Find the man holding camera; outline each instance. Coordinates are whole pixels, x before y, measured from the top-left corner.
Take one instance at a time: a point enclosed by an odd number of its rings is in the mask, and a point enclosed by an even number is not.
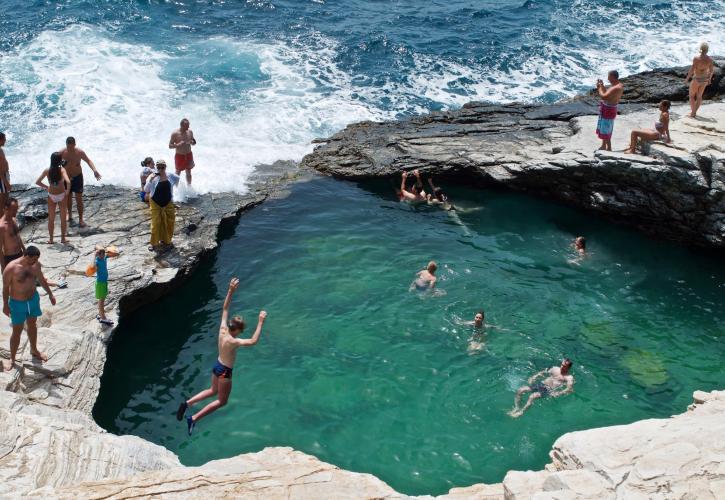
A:
[[[613,70],[608,73],[608,80],[611,85],[608,89],[601,79],[597,80],[596,90],[601,99],[599,106],[599,117],[596,130],[597,136],[603,141],[600,150],[612,151],[611,140],[613,132],[614,121],[617,115],[617,106],[622,96],[624,89],[623,85],[619,80],[619,76],[617,70]]]

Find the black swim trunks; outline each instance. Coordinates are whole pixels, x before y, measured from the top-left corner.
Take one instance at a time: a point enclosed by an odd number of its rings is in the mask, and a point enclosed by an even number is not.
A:
[[[10,262],[23,256],[22,252],[19,253],[11,255],[5,255],[4,258],[4,265],[7,266]]]
[[[82,173],[78,175],[70,178],[71,183],[70,190],[71,193],[83,193],[84,181]]]
[[[537,392],[541,394],[541,397],[547,397],[552,389],[540,382],[536,384],[531,386],[532,392]]]
[[[222,378],[231,378],[232,376],[233,369],[228,367],[223,364],[218,360],[217,360],[211,372],[216,376]]]

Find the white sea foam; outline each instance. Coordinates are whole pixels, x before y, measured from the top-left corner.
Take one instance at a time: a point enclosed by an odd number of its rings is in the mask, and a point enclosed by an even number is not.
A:
[[[141,160],[145,157],[164,158],[172,164],[173,151],[167,147],[170,134],[184,116],[189,118],[199,144],[195,148],[194,186],[198,192],[233,190],[244,191],[246,179],[256,165],[281,160],[298,160],[311,149],[310,140],[317,136],[331,133],[351,122],[382,117],[349,97],[345,84],[337,91],[322,93],[317,89],[313,72],[325,71],[333,78],[346,79],[327,59],[332,53],[321,51],[311,60],[281,44],[260,44],[216,38],[187,47],[183,58],[142,46],[118,42],[102,31],[86,26],[75,26],[63,31],[46,31],[24,46],[0,60],[0,87],[6,91],[0,118],[8,136],[7,152],[14,182],[32,182],[48,164],[50,153],[63,147],[65,138],[72,134],[103,174],[103,183],[137,186]],[[196,81],[186,82],[181,87],[165,77],[187,58],[207,53],[215,45],[225,46],[224,58],[239,57],[256,65],[265,78],[239,95],[215,95],[193,91]]]

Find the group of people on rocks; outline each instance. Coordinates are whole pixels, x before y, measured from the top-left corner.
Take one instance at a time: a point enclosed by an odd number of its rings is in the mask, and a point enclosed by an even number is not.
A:
[[[42,362],[47,361],[47,356],[37,347],[37,318],[42,314],[37,286],[44,288],[52,305],[57,303],[51,288],[66,288],[65,280],[56,281],[45,279],[40,262],[40,250],[34,245],[25,246],[20,235],[20,229],[16,218],[19,207],[18,200],[10,196],[12,186],[10,182],[9,165],[3,149],[6,143],[6,135],[0,131],[0,264],[3,282],[3,313],[11,319],[10,360],[3,360],[3,371],[9,371],[14,367],[22,331],[26,327],[32,356]],[[185,117],[178,128],[172,133],[168,147],[176,150],[175,158],[176,174],[167,174],[165,160],[154,162],[150,157],[143,162],[141,199],[149,204],[151,228],[150,250],[164,250],[172,245],[175,217],[175,207],[173,201],[173,187],[178,184],[180,172],[185,171],[187,183],[191,185],[191,170],[194,166],[191,147],[197,143]],[[81,161],[87,164],[98,181],[101,175],[93,162],[81,148],[77,147],[75,137],[67,137],[65,148],[51,154],[49,167],[43,170],[35,184],[47,192],[49,245],[54,243],[56,214],[60,212],[61,244],[68,245],[68,226],[73,222],[72,207],[74,197],[76,202],[79,228],[85,228],[83,196],[84,182]],[[105,315],[105,301],[108,295],[108,277],[107,258],[119,255],[116,248],[97,245],[86,274],[90,276],[96,274],[95,297],[98,302],[97,320],[104,326],[114,325]]]
[[[612,151],[611,141],[618,105],[624,93],[624,87],[616,70],[611,70],[608,75],[609,86],[605,85],[601,79],[597,81],[596,88],[597,93],[601,100],[599,106],[599,115],[595,134],[602,140],[600,150]],[[695,119],[703,100],[703,95],[706,88],[712,81],[714,74],[714,62],[708,54],[709,48],[708,43],[702,43],[698,54],[694,59],[685,79],[689,86],[690,117]],[[670,122],[669,112],[671,105],[670,100],[662,100],[658,106],[660,114],[653,128],[631,130],[630,136],[630,144],[623,152],[630,154],[635,153],[639,142],[654,141],[672,142],[669,128]]]

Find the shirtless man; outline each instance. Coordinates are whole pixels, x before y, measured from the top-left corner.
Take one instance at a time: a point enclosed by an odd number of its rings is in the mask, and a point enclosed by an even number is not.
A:
[[[186,416],[188,430],[188,434],[191,435],[196,423],[202,418],[226,405],[232,388],[232,372],[236,357],[237,349],[242,346],[246,347],[254,345],[258,342],[261,333],[262,327],[267,315],[266,311],[260,311],[256,329],[251,339],[242,339],[236,338],[244,331],[245,323],[241,317],[235,316],[229,322],[228,317],[233,295],[239,285],[239,281],[236,277],[230,281],[229,288],[224,302],[218,338],[218,346],[219,356],[213,368],[210,388],[202,391],[190,399],[182,402],[179,406],[176,416],[180,422],[183,418],[186,410],[194,404],[215,395],[217,399],[209,404],[192,416]]]
[[[416,290],[419,291],[424,291],[434,289],[437,279],[435,273],[437,269],[437,265],[434,261],[430,261],[425,269],[417,273],[416,278],[411,284],[409,290],[412,291]]]
[[[90,167],[93,172],[96,179],[100,181],[101,177],[94,164],[89,158],[84,151],[76,147],[76,140],[72,137],[66,138],[66,147],[60,151],[62,159],[66,161],[65,169],[71,181],[70,190],[71,194],[75,193],[75,198],[77,203],[79,224],[80,227],[86,227],[83,217],[83,201],[82,196],[84,184],[81,163],[81,159]],[[68,221],[72,222],[72,214],[73,196],[68,196]]]
[[[601,99],[599,107],[599,117],[596,132],[602,143],[600,150],[604,150],[611,151],[611,139],[613,132],[614,121],[617,115],[617,106],[622,96],[624,89],[623,85],[619,80],[619,76],[617,70],[613,70],[608,73],[608,80],[611,85],[608,89],[601,79],[597,81],[596,90]]]
[[[0,218],[3,214],[5,205],[11,191],[11,186],[9,178],[9,165],[4,152],[3,148],[6,142],[6,137],[4,133],[0,131]]]
[[[573,392],[574,377],[569,372],[573,364],[570,359],[565,358],[559,367],[554,367],[540,371],[528,379],[527,385],[523,386],[516,392],[514,407],[508,414],[515,418],[520,417],[533,403],[537,399],[544,397],[558,397]],[[523,394],[528,392],[531,393],[524,407],[519,409],[520,400]],[[534,384],[535,380],[547,374],[549,375],[539,383]]]
[[[408,174],[405,170],[402,174],[400,190],[398,190],[398,195],[401,201],[406,201],[414,203],[420,203],[425,202],[427,198],[420,178],[420,174],[418,170],[415,170],[411,173],[416,177],[416,181],[409,191],[406,186]]]
[[[12,332],[10,343],[10,361],[3,360],[3,371],[9,371],[13,368],[20,343],[20,338],[23,328],[27,322],[27,333],[30,344],[31,355],[42,361],[47,361],[47,356],[37,348],[37,317],[42,314],[40,307],[40,298],[36,288],[36,279],[46,291],[52,305],[56,304],[55,298],[42,272],[39,260],[40,252],[36,246],[30,246],[23,252],[23,256],[7,265],[3,272],[3,313],[11,318]]]
[[[689,89],[689,100],[691,108],[691,112],[689,116],[694,118],[703,101],[703,94],[706,88],[712,81],[714,73],[714,66],[713,61],[707,54],[709,50],[709,45],[703,42],[700,46],[700,55],[694,57],[692,65],[686,77],[685,82],[692,79]]]
[[[176,149],[175,162],[176,175],[180,175],[181,171],[186,171],[186,180],[188,185],[191,185],[192,179],[191,170],[195,165],[191,149],[196,143],[193,132],[190,128],[190,121],[185,118],[180,121],[180,128],[174,131],[171,135],[169,145],[169,149]]]
[[[14,198],[7,198],[5,205],[5,209],[3,215],[0,219],[0,270],[4,271],[5,267],[14,260],[22,257],[25,248],[20,235],[20,231],[16,220],[16,216],[18,211],[18,201]]]

